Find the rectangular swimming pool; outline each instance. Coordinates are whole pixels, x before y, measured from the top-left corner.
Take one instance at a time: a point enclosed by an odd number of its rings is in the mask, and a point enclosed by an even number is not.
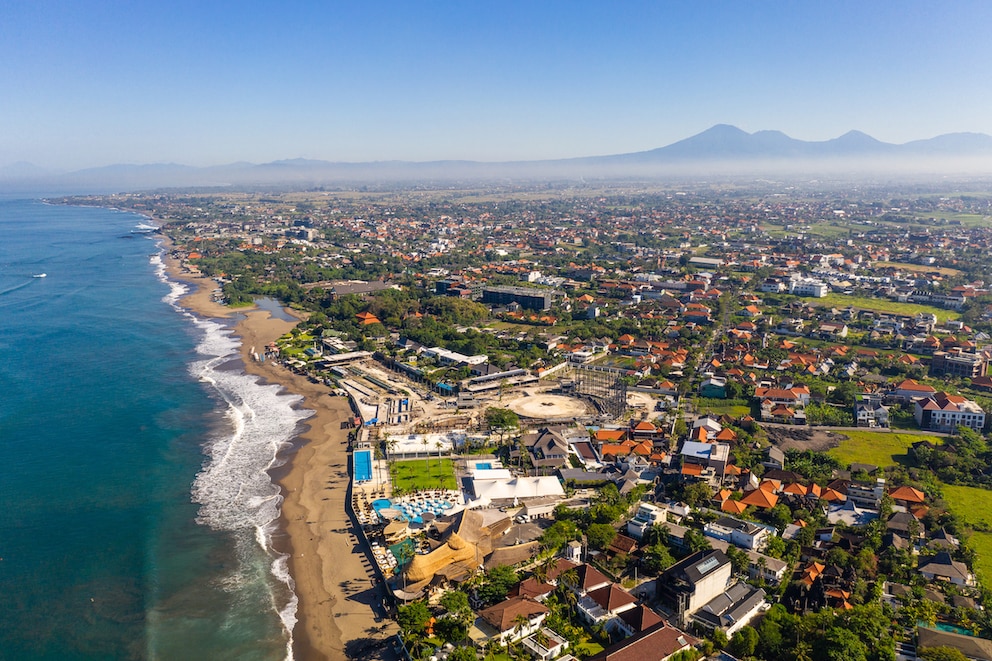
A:
[[[354,480],[361,482],[366,482],[372,480],[372,463],[370,450],[359,450],[354,452],[353,456],[354,462]]]

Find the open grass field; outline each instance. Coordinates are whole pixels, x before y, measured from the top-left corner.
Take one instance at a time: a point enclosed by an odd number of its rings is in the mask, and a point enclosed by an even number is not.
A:
[[[917,441],[928,440],[936,444],[942,444],[942,438],[928,435],[891,432],[866,431],[845,431],[840,433],[849,438],[827,452],[837,459],[845,466],[855,462],[871,464],[881,467],[906,463],[908,459],[907,453],[910,446]]]
[[[969,524],[982,523],[992,525],[992,491],[976,487],[952,485],[944,485],[942,488],[944,501],[951,510],[964,521]]]
[[[877,267],[887,268],[889,267],[907,271],[926,273],[936,272],[942,275],[953,276],[961,274],[959,270],[947,267],[940,267],[898,262],[877,262],[873,265]]]
[[[416,490],[435,489],[456,489],[457,485],[451,459],[434,457],[434,458],[394,462],[391,466],[390,470],[394,492],[405,493]]]
[[[779,224],[765,223],[761,226],[770,235],[777,238],[788,236],[794,236],[800,232],[809,235],[830,239],[848,236],[854,226],[842,220],[834,220],[814,223],[809,225],[795,225],[787,230],[785,225]]]
[[[701,414],[713,413],[711,414],[718,416],[726,415],[730,417],[737,418],[747,415],[751,412],[749,406],[723,400],[710,398],[698,398],[693,398],[693,404],[698,412]]]
[[[989,589],[992,585],[992,533],[984,532],[973,532],[967,543],[968,546],[974,550],[976,557],[973,568],[979,581],[984,589]]]
[[[957,222],[966,227],[986,227],[992,224],[992,218],[985,215],[946,211],[927,214],[921,213],[916,215],[921,221],[926,220],[932,216],[953,222]]]
[[[848,307],[885,313],[911,316],[920,313],[930,313],[935,314],[939,322],[959,319],[960,312],[919,304],[898,302],[885,299],[852,296],[836,293],[831,293],[826,296],[818,299],[811,299],[812,303],[822,306],[843,308]]]
[[[980,523],[992,525],[992,491],[976,487],[949,485],[944,485],[942,489],[945,503],[952,512],[969,525]],[[968,543],[978,556],[974,567],[979,577],[985,587],[992,587],[992,533],[984,532],[973,532]]]

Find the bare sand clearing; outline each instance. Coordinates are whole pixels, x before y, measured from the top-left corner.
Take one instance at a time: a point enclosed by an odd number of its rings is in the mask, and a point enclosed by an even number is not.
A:
[[[505,406],[522,416],[532,418],[543,418],[572,417],[585,415],[588,411],[586,403],[580,399],[561,395],[545,394],[538,393],[514,399],[508,402]]]
[[[280,482],[284,492],[281,526],[285,534],[276,537],[277,547],[292,555],[289,566],[299,600],[298,621],[294,631],[294,656],[298,660],[359,658],[376,659],[392,658],[386,639],[398,630],[391,620],[378,618],[372,604],[380,603],[383,587],[373,586],[367,556],[344,506],[349,495],[347,432],[340,424],[352,416],[347,398],[330,396],[327,388],[292,373],[273,362],[257,363],[248,355],[252,346],[260,349],[290,330],[296,323],[271,318],[270,313],[249,308],[236,311],[246,316],[234,329],[242,341],[241,354],[247,371],[304,397],[303,407],[316,413],[306,421],[309,428],[299,436],[302,445],[291,459],[288,471]],[[217,287],[212,280],[182,273],[176,264],[168,263],[171,277],[191,283],[195,289],[180,304],[203,316],[230,317],[232,310],[212,301],[212,291]]]

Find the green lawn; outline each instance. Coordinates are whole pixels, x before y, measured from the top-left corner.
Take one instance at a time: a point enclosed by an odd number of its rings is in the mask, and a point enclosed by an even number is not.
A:
[[[699,413],[704,414],[711,413],[717,416],[727,415],[733,418],[738,418],[747,415],[751,412],[750,407],[746,405],[737,404],[719,399],[697,397],[693,399],[693,403]]]
[[[898,302],[885,299],[852,296],[836,293],[831,293],[824,297],[816,299],[811,299],[811,303],[823,306],[840,308],[851,307],[885,313],[904,315],[914,315],[920,313],[930,313],[935,314],[939,322],[959,319],[960,312],[919,304]]]
[[[936,444],[942,444],[942,438],[928,435],[870,431],[846,431],[841,433],[849,438],[836,447],[829,450],[828,454],[836,458],[845,466],[855,462],[871,464],[881,467],[897,464],[905,464],[908,460],[907,451],[913,443],[923,440],[928,440]]]
[[[600,644],[592,640],[585,640],[580,642],[574,653],[581,658],[593,656],[603,651],[604,647]]]
[[[448,458],[435,458],[394,462],[391,466],[391,475],[394,492],[405,493],[416,490],[435,489],[457,489],[457,484],[454,473],[452,460]]]
[[[963,521],[970,525],[981,523],[992,525],[992,491],[976,487],[949,485],[942,485],[944,501],[950,510]],[[992,533],[977,532],[972,533],[968,543],[977,556],[974,568],[985,587],[992,587]]]

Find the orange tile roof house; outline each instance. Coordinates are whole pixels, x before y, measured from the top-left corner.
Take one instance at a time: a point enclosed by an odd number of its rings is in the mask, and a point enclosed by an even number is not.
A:
[[[748,505],[744,504],[743,502],[730,499],[726,499],[721,504],[721,511],[734,515],[740,515],[747,509]]]
[[[889,494],[892,499],[898,503],[903,504],[917,504],[925,502],[925,496],[924,492],[909,486],[904,485],[890,490]]]
[[[361,325],[368,325],[381,323],[381,321],[373,314],[369,312],[361,312],[356,315]]]
[[[928,385],[921,384],[912,379],[907,379],[893,387],[893,394],[898,397],[908,400],[912,400],[921,397],[927,397],[937,393],[936,389]]]
[[[652,627],[641,632],[605,649],[597,655],[590,657],[588,661],[665,661],[679,652],[693,647],[698,641],[687,633],[668,625],[664,622],[660,622]]]
[[[778,498],[777,494],[767,490],[759,488],[751,491],[744,496],[740,502],[747,506],[753,506],[760,509],[771,509],[777,504]]]
[[[608,629],[615,629],[617,625],[610,625],[610,621],[617,617],[622,612],[633,609],[636,605],[637,599],[628,592],[612,582],[610,585],[591,591],[584,597],[579,599],[577,603],[580,614],[591,624],[602,622],[606,623]]]
[[[595,440],[603,442],[604,441],[621,441],[626,435],[628,430],[622,429],[600,429],[595,432],[594,436]]]
[[[627,637],[646,630],[662,622],[663,618],[650,608],[642,604],[640,604],[631,609],[623,611],[619,616],[619,620],[616,625]]]
[[[658,428],[652,423],[645,420],[641,420],[632,427],[632,432],[636,435],[652,435],[658,433]]]
[[[489,625],[496,632],[490,637],[497,637],[504,642],[519,640],[529,635],[538,629],[546,616],[550,612],[548,608],[535,600],[528,597],[513,597],[479,612],[479,619]],[[521,616],[527,620],[527,625],[518,629],[517,618]]]

